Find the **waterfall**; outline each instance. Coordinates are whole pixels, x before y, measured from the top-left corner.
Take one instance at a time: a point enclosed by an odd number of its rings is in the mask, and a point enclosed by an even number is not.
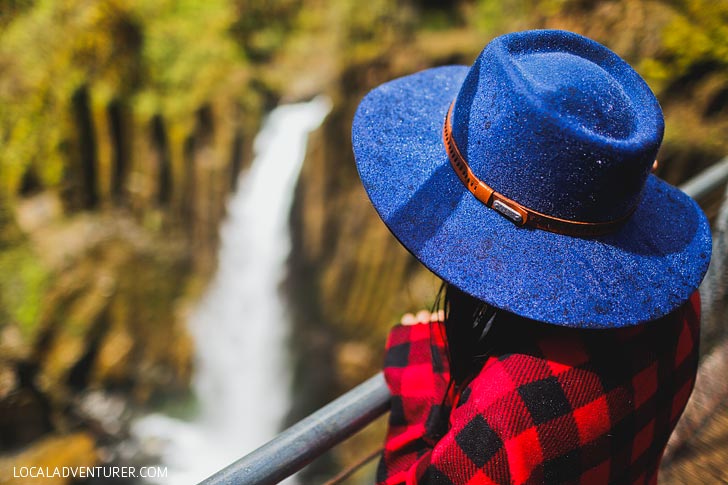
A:
[[[304,158],[308,134],[320,124],[330,109],[329,99],[318,97],[311,102],[279,106],[270,113],[255,140],[253,164],[247,173],[242,174],[237,190],[228,203],[228,215],[222,226],[217,272],[204,296],[190,318],[189,327],[196,346],[196,365],[193,386],[199,405],[199,413],[193,421],[183,421],[161,414],[148,415],[134,423],[131,433],[141,441],[158,443],[162,465],[168,466],[168,477],[161,480],[168,485],[196,483],[271,439],[279,430],[289,406],[291,373],[287,366],[286,340],[290,321],[279,289],[290,248],[288,222],[294,187]]]

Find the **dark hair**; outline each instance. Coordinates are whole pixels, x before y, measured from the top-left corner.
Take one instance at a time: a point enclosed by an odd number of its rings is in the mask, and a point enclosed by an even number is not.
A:
[[[445,395],[436,415],[427,424],[427,434],[434,439],[438,439],[448,430],[449,408],[446,404],[450,392],[454,389],[458,392],[479,372],[493,348],[497,336],[493,331],[494,323],[509,313],[470,296],[448,283],[443,283],[437,295],[432,312],[443,309],[445,314],[444,323],[447,357],[449,362],[450,378]]]
[[[446,336],[448,357],[452,385],[459,386],[479,371],[486,359],[492,346],[486,337],[490,332],[499,315],[498,309],[463,292],[450,284],[444,283],[440,291],[439,298],[444,294],[443,307],[445,315],[444,325]]]

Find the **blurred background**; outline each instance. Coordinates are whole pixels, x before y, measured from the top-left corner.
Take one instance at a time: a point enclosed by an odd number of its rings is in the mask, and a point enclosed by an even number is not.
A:
[[[13,466],[167,465],[170,475],[157,483],[190,483],[203,478],[379,370],[386,331],[405,312],[431,305],[439,283],[399,246],[373,212],[359,182],[351,153],[350,132],[352,115],[364,93],[385,81],[436,65],[471,64],[484,45],[497,34],[532,28],[562,28],[586,35],[617,51],[646,79],[663,106],[667,125],[658,175],[677,185],[728,155],[728,2],[705,0],[406,0],[269,0],[1,0],[0,5],[0,483],[35,483],[32,479],[13,480]],[[660,483],[728,483],[728,390],[724,381],[728,366],[723,251],[716,252],[712,270],[718,281],[708,290],[699,403],[690,407],[665,460]],[[299,474],[297,483],[320,483],[381,444],[385,427],[382,419]],[[722,192],[703,202],[718,234],[728,223],[719,219]],[[371,463],[346,483],[373,483]],[[62,477],[37,483],[76,483]]]

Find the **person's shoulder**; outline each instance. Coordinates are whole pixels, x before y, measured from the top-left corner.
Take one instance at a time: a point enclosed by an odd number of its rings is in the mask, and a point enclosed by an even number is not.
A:
[[[530,414],[545,403],[558,409],[567,410],[579,405],[583,399],[596,399],[604,392],[603,379],[614,377],[622,385],[631,378],[631,366],[616,362],[625,350],[617,333],[549,326],[542,324],[529,326],[528,331],[501,341],[496,353],[491,355],[463,393],[468,399],[461,399],[459,406],[470,401],[481,412],[492,407],[512,406]]]

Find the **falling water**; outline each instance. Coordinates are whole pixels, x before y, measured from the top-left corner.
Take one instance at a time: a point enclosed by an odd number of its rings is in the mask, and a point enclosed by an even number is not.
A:
[[[162,481],[166,484],[183,484],[196,483],[272,438],[278,431],[289,406],[290,373],[286,362],[285,342],[289,325],[284,302],[279,292],[279,285],[284,275],[285,260],[290,251],[290,237],[287,223],[295,185],[304,156],[308,134],[320,124],[330,108],[329,100],[319,97],[307,103],[280,106],[270,113],[255,141],[255,157],[249,172],[242,175],[237,191],[229,201],[228,216],[222,227],[218,270],[202,300],[190,318],[189,326],[196,345],[196,369],[193,385],[200,407],[200,413],[191,423],[160,414],[148,415],[134,424],[132,433],[142,441],[160,443],[162,464],[168,466],[168,477]]]

